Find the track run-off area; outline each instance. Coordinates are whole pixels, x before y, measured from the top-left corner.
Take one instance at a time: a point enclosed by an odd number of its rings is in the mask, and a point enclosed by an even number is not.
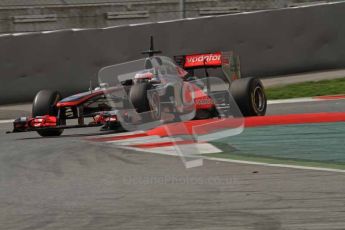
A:
[[[12,134],[5,134],[11,127],[12,114],[24,115],[30,106],[13,106],[0,108],[2,123],[0,123],[0,200],[1,206],[0,229],[221,229],[342,229],[345,225],[345,207],[344,203],[345,175],[344,129],[345,125],[345,100],[338,98],[323,98],[292,101],[269,102],[267,117],[244,119],[244,130],[237,135],[200,144],[200,159],[204,160],[202,166],[187,169],[184,163],[193,162],[193,158],[176,156],[176,145],[186,146],[190,144],[165,136],[160,127],[146,132],[122,133],[101,133],[98,128],[66,130],[60,138],[41,138],[35,132]],[[190,121],[185,126],[196,122],[206,121]]]
[[[183,151],[191,150],[195,146],[204,159],[211,159],[216,160],[219,158],[233,160],[242,160],[242,163],[252,163],[268,165],[280,167],[297,166],[310,169],[345,172],[345,156],[344,152],[345,146],[344,140],[345,116],[345,112],[335,112],[331,113],[321,113],[278,115],[274,115],[263,117],[254,117],[244,119],[244,131],[237,135],[221,138],[208,142],[201,141],[197,142],[189,140],[188,141],[177,138],[182,135],[200,135],[204,134],[208,135],[215,130],[221,135],[221,129],[231,129],[234,122],[230,121],[219,122],[219,119],[201,120],[184,122],[184,128],[178,129],[174,132],[167,132],[167,130],[173,130],[172,128],[178,124],[171,124],[153,129],[146,132],[139,132],[111,135],[89,138],[88,140],[98,143],[104,143],[116,147],[141,151],[172,155],[183,155]],[[203,127],[198,131],[198,127]],[[178,151],[182,145],[181,151]]]

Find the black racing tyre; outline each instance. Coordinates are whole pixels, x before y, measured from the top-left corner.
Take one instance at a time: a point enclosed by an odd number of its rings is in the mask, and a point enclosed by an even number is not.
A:
[[[150,106],[149,101],[147,97],[147,91],[150,90],[151,86],[148,82],[140,82],[132,85],[132,86],[129,93],[129,98],[132,104],[138,113],[140,113],[150,111]]]
[[[161,118],[161,112],[160,101],[160,97],[157,92],[153,92],[152,97],[152,102],[150,103],[150,107],[152,112],[152,116],[153,120],[160,120]]]
[[[230,87],[230,92],[237,104],[242,113],[244,117],[251,116],[263,116],[266,114],[267,104],[267,100],[262,82],[257,78],[244,78],[233,81]]]
[[[196,110],[194,120],[201,120],[208,119],[214,117],[212,113],[212,111],[205,109],[198,109],[200,110]]]
[[[148,82],[138,82],[133,85],[130,90],[129,94],[129,98],[132,104],[138,113],[152,112],[150,113],[145,114],[145,119],[161,120],[161,117],[160,97],[157,92],[152,92],[151,104],[148,98],[147,91],[151,89],[152,89],[152,85]]]
[[[58,91],[46,90],[40,90],[36,95],[33,102],[32,111],[32,115],[33,117],[46,115],[57,116],[57,111],[58,113],[56,106],[57,102],[61,100],[61,95]],[[59,136],[63,133],[63,129],[47,129],[45,130],[41,130],[37,131],[39,135],[44,136],[42,137],[49,136]]]

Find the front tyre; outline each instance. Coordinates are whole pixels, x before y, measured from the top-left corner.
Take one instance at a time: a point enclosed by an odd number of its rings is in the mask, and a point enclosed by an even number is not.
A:
[[[148,95],[148,91],[152,89],[152,85],[148,82],[143,81],[145,82],[140,82],[133,84],[130,90],[129,94],[129,98],[134,108],[136,109],[137,113],[138,113],[142,114],[142,118],[146,121],[156,120],[160,120],[161,119],[161,115],[160,98],[158,94],[158,93],[153,91],[150,95]],[[148,96],[150,96],[150,101],[148,97]]]
[[[257,78],[244,78],[236,80],[232,83],[230,87],[230,91],[233,97],[236,102],[242,113],[244,117],[251,116],[263,116],[266,114],[267,104],[267,100],[262,82]]]
[[[46,90],[40,90],[36,95],[33,102],[32,111],[32,115],[33,117],[42,116],[46,115],[57,116],[58,111],[56,106],[57,102],[61,100],[61,95],[58,91]],[[44,137],[49,136],[59,136],[63,133],[63,129],[46,129],[44,130],[38,130],[37,132],[40,136]]]
[[[151,85],[147,82],[139,82],[141,83],[137,83],[133,84],[130,90],[129,94],[129,98],[133,106],[139,114],[140,113],[146,112],[150,111],[150,106],[149,101],[147,97],[147,91],[151,89]]]

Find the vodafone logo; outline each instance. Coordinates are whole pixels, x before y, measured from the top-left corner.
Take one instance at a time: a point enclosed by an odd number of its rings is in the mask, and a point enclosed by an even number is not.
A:
[[[190,67],[205,66],[203,65],[210,66],[214,66],[221,65],[221,53],[216,53],[212,54],[206,54],[194,55],[190,55],[186,56],[185,64],[184,67]]]
[[[209,54],[211,55],[204,55],[197,57],[187,57],[187,62],[202,62],[219,61],[220,59],[220,55],[215,55]]]

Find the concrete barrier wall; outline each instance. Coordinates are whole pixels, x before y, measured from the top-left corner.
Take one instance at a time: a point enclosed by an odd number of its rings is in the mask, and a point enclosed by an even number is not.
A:
[[[97,28],[127,24],[177,19],[181,18],[181,11],[180,0],[94,0],[0,0],[0,33],[33,32],[38,31],[77,28]],[[185,2],[185,13],[186,17],[196,17],[214,15],[221,15],[239,12],[243,12],[254,11],[262,9],[273,9],[282,8],[299,4],[312,4],[321,0],[227,0],[190,0]]]
[[[31,100],[37,91],[44,88],[57,89],[66,95],[82,90],[88,90],[90,79],[96,84],[98,70],[102,67],[112,64],[142,58],[141,51],[147,49],[150,34],[155,36],[156,47],[162,50],[168,56],[186,53],[208,52],[222,50],[233,50],[240,54],[243,76],[261,76],[292,73],[313,70],[345,67],[345,3],[332,4],[310,7],[225,16],[133,26],[126,26],[104,29],[97,29],[77,31],[64,31],[18,35],[0,36],[0,93],[0,103],[6,103]]]

